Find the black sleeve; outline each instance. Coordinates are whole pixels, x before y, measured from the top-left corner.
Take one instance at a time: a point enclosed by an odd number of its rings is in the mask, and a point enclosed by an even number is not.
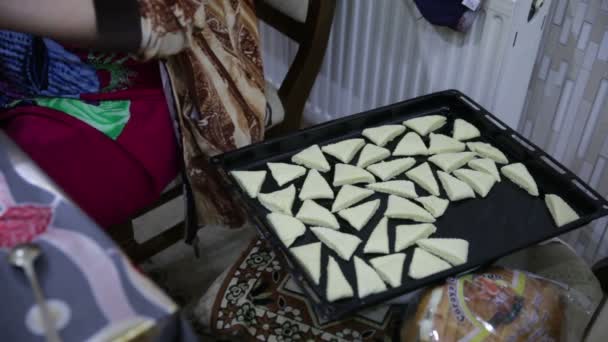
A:
[[[142,37],[140,19],[139,4],[137,0],[93,0],[96,13],[96,22],[99,39],[99,49],[126,52],[137,52],[140,47]]]

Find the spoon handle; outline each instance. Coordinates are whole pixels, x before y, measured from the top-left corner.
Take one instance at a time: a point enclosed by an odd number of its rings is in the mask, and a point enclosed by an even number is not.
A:
[[[62,342],[58,335],[54,322],[49,310],[41,288],[32,264],[28,263],[29,264],[24,265],[24,269],[25,273],[28,278],[33,290],[36,302],[40,310],[42,318],[43,325],[45,329],[47,342]]]

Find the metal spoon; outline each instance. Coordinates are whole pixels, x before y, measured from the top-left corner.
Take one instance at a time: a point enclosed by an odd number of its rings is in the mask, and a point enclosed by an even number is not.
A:
[[[56,330],[55,325],[47,305],[41,288],[36,275],[34,265],[35,260],[43,253],[36,244],[31,243],[19,244],[13,248],[8,256],[8,260],[12,265],[23,269],[33,289],[34,295],[42,317],[43,324],[46,334],[46,340],[49,342],[61,342]]]

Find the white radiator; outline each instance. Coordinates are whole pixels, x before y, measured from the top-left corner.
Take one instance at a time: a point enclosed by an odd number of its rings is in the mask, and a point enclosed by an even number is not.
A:
[[[550,5],[548,0],[528,23],[528,14],[533,0],[487,0],[472,29],[465,34],[431,25],[421,16],[412,0],[338,0],[332,31],[323,66],[307,103],[306,118],[308,122],[317,123],[437,91],[454,88],[462,91],[476,100],[511,126],[516,128],[523,109],[527,90],[542,34],[542,27]],[[297,45],[268,26],[261,24],[264,65],[267,79],[276,86],[280,84],[296,52]]]

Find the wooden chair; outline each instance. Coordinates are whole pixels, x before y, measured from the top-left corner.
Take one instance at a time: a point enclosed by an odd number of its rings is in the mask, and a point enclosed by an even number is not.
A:
[[[300,128],[304,106],[313,86],[323,60],[328,41],[335,8],[335,0],[308,0],[308,7],[304,15],[290,15],[289,11],[285,9],[285,4],[290,3],[300,6],[307,0],[256,0],[256,11],[259,18],[298,43],[299,47],[294,60],[287,73],[286,77],[278,90],[278,95],[285,114],[284,121],[271,129],[268,136],[284,134]],[[134,234],[133,223],[134,219],[160,207],[183,194],[183,184],[177,184],[166,190],[158,201],[151,206],[144,209],[127,222],[110,228],[109,234],[120,245],[123,250],[135,263],[139,263],[164,250],[177,242],[185,236],[185,221],[180,222],[148,240],[143,242],[136,241]]]

